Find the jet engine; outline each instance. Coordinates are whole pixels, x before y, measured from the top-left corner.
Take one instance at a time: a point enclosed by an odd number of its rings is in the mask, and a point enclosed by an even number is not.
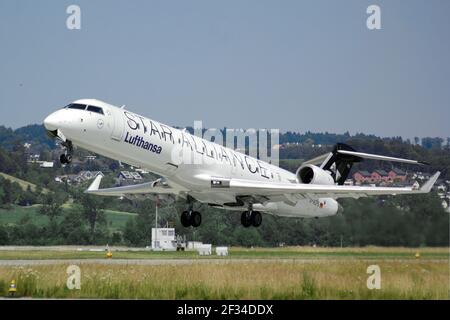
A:
[[[329,172],[322,169],[316,166],[311,164],[306,165],[302,166],[297,170],[296,174],[298,183],[307,184],[330,185],[334,185],[335,181]]]

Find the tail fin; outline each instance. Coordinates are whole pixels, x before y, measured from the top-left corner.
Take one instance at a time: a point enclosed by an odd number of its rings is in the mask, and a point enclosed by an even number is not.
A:
[[[353,165],[353,163],[362,161],[362,158],[352,154],[353,153],[347,154],[339,152],[342,151],[356,152],[353,148],[345,144],[341,143],[338,143],[334,146],[333,150],[329,155],[323,162],[321,166],[322,169],[330,171],[334,180],[339,184],[337,185],[343,185],[348,176]]]

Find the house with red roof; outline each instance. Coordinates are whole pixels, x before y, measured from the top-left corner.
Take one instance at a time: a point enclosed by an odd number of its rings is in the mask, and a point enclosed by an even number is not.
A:
[[[390,179],[389,175],[385,170],[379,169],[380,170],[375,170],[371,175],[371,181],[374,183],[379,183],[383,182],[387,183],[388,182],[393,182]]]
[[[361,171],[358,171],[353,174],[353,178],[355,182],[355,184],[360,184],[367,183],[371,182],[371,173],[368,173],[370,172],[363,170],[359,170]]]
[[[389,178],[390,176],[391,181],[398,182],[403,182],[405,181],[407,177],[407,173],[400,169],[394,168],[388,172]]]

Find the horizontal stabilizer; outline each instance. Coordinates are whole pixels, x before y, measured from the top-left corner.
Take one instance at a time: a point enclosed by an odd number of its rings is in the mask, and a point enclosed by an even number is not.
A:
[[[116,187],[100,189],[99,188],[102,177],[101,175],[98,175],[91,184],[85,192],[85,193],[98,195],[109,196],[123,196],[130,195],[147,194],[176,193],[176,191],[166,184],[162,179],[158,179],[154,181],[140,184],[131,185]]]

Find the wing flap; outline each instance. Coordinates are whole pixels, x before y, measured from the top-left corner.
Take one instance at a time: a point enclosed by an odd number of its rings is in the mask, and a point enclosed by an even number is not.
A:
[[[261,182],[239,179],[230,179],[228,187],[237,193],[267,196],[288,195],[303,195],[312,198],[324,197],[339,198],[346,198],[350,197],[355,198],[378,195],[418,194],[429,192],[441,173],[437,172],[419,189],[408,187],[382,187],[360,186],[325,185],[294,184],[292,183],[277,183]],[[293,200],[291,196],[289,198]]]

